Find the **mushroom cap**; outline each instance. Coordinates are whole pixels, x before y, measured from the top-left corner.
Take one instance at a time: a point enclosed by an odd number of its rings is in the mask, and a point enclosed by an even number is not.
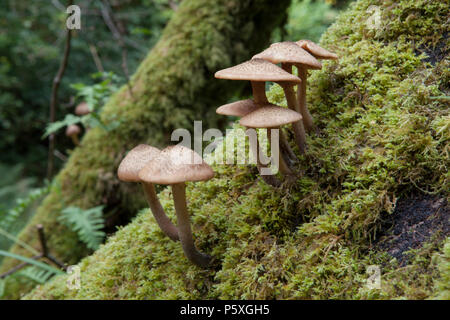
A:
[[[241,125],[252,128],[274,128],[291,123],[299,121],[303,118],[298,112],[271,104],[260,108],[256,110],[241,118],[240,123]]]
[[[283,42],[274,43],[268,48],[253,57],[254,59],[258,58],[263,59],[269,61],[273,63],[288,63],[296,65],[303,65],[310,69],[322,69],[322,64],[312,55],[294,42],[287,41]]]
[[[81,129],[78,125],[74,124],[67,126],[65,134],[69,137],[71,136],[80,134],[81,130]]]
[[[75,114],[79,116],[85,115],[90,113],[92,111],[89,108],[88,104],[86,102],[82,102],[76,106],[75,110]]]
[[[169,185],[190,181],[203,181],[211,179],[214,175],[214,171],[212,169],[196,152],[186,147],[179,145],[170,146],[161,151],[161,153],[150,162],[146,164],[144,168],[139,173],[139,178],[145,182]]]
[[[321,47],[312,41],[310,40],[300,40],[295,43],[298,45],[309,52],[318,59],[330,59],[335,60],[339,58],[336,54],[329,51]]]
[[[247,100],[242,100],[227,104],[220,107],[216,109],[216,113],[222,115],[224,115],[242,117],[262,106],[255,103],[254,100],[250,99],[245,99]]]
[[[261,81],[284,82],[288,82],[299,83],[301,82],[300,78],[285,71],[279,67],[274,64],[262,59],[253,59],[238,65],[225,69],[219,71],[215,73],[215,77],[221,79],[238,80]]]
[[[121,162],[118,169],[117,173],[120,180],[128,182],[140,182],[141,180],[138,174],[141,169],[149,162],[153,160],[161,151],[158,149],[149,145],[144,144],[140,144],[129,151],[125,158]]]

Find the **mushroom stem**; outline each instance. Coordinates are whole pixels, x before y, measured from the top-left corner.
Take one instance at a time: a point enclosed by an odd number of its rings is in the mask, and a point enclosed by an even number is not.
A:
[[[261,163],[259,155],[259,147],[260,149],[259,140],[256,132],[256,137],[255,142],[252,142],[252,141],[251,137],[249,140],[250,150],[251,148],[254,158],[256,159],[258,172],[260,173],[260,175],[264,182],[274,187],[278,187],[281,185],[281,181],[274,175],[263,175],[261,171],[262,171],[263,168],[267,168],[267,166]],[[257,144],[254,147],[253,143]]]
[[[269,103],[269,102],[266,95],[265,88],[265,82],[261,81],[251,81],[252,88],[254,101],[257,104],[265,104]],[[296,157],[289,145],[283,134],[281,137],[280,135],[280,143],[282,147],[285,152],[283,152],[283,157],[288,157],[287,154],[292,155],[294,155],[294,160]]]
[[[306,151],[306,134],[304,125],[302,121],[298,121],[293,123],[292,122],[292,126],[296,143],[299,149],[300,153],[305,153]],[[289,87],[284,90],[286,97],[288,105],[290,109],[298,112],[297,101],[293,87]]]
[[[291,175],[294,173],[284,160],[280,152],[278,153],[279,163],[279,169],[282,174],[287,175]],[[267,137],[269,142],[271,143],[272,135],[271,129],[277,129],[280,131],[282,130],[278,127],[276,128],[268,128],[267,131]],[[275,155],[271,155],[272,157]]]
[[[80,142],[79,144],[79,140],[78,135],[74,135],[76,134],[72,135],[71,134],[71,139],[72,141],[75,146],[79,146]]]
[[[172,190],[175,208],[177,216],[178,230],[179,238],[182,245],[183,250],[187,258],[192,262],[197,265],[201,267],[207,267],[211,261],[211,257],[205,254],[199,252],[195,246],[193,239],[188,210],[187,209],[185,187],[185,183],[172,184]]]
[[[161,229],[171,240],[175,241],[179,240],[178,230],[175,226],[170,220],[165,213],[163,208],[157,196],[154,185],[151,183],[142,182],[142,184],[147,201],[156,221]]]
[[[303,66],[298,66],[298,71],[299,77],[302,82],[298,85],[297,92],[297,96],[299,109],[298,112],[300,112],[303,118],[303,122],[305,129],[309,132],[316,129],[313,122],[313,119],[306,105],[306,90],[308,73],[307,69]]]
[[[305,128],[302,121],[299,121],[292,124],[292,126],[294,133],[294,137],[297,145],[299,149],[300,153],[305,153],[306,149],[306,135]],[[292,110],[296,111],[300,113],[300,109],[299,104],[297,100],[293,86],[289,85],[284,85],[283,88],[286,98],[288,107]],[[282,69],[292,74],[292,64],[286,63],[282,63]],[[304,83],[302,78],[302,84]],[[302,116],[303,118],[303,113]]]
[[[302,121],[298,121],[293,123],[292,122],[292,126],[296,143],[299,149],[300,153],[305,153],[306,149],[306,134],[304,126]],[[298,112],[297,101],[294,90],[292,86],[284,86],[283,88],[286,98],[288,106],[290,109]]]
[[[255,103],[260,104],[267,104],[268,102],[268,100],[265,91],[265,82],[263,81],[251,81],[252,88],[253,94],[254,99]]]

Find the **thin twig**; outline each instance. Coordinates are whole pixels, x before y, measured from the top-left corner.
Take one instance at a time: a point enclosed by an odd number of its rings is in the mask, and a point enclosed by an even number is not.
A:
[[[38,235],[41,247],[41,252],[43,256],[47,256],[48,254],[48,250],[45,237],[43,226],[42,224],[38,224],[36,227],[38,232]]]
[[[52,262],[63,270],[67,270],[67,266],[49,253],[43,225],[40,224],[36,226],[41,249],[41,253],[35,255],[30,259],[37,260],[45,258]],[[30,265],[27,261],[17,265],[4,273],[0,274],[0,280],[8,276],[29,265]]]
[[[49,253],[45,235],[43,226],[40,224],[36,226],[41,247],[42,253],[42,257],[46,258],[58,266],[65,270],[66,268],[65,264],[61,262]]]
[[[95,46],[91,44],[89,44],[89,48],[95,64],[99,72],[100,72],[104,73],[105,71],[102,64],[101,60],[98,54],[98,52]]]
[[[72,30],[67,28],[66,33],[66,39],[63,58],[61,62],[60,67],[53,81],[52,91],[50,105],[50,123],[54,123],[56,115],[56,110],[58,103],[58,92],[61,81],[67,66],[71,47],[71,42]],[[54,164],[55,135],[54,133],[49,135],[48,165],[47,168],[47,178],[50,180],[53,174]],[[73,4],[73,0],[69,0],[68,3],[69,6]]]
[[[130,81],[129,70],[127,61],[128,59],[128,53],[125,41],[122,32],[116,26],[114,22],[115,19],[113,11],[108,1],[107,0],[103,0],[101,4],[101,10],[102,16],[107,26],[110,30],[113,36],[118,42],[122,50],[122,68],[127,82],[127,86],[131,97],[133,97],[132,86],[131,88]]]
[[[0,279],[6,278],[8,276],[12,274],[29,265],[29,263],[25,262],[24,262],[20,264],[3,273],[0,275]],[[43,257],[43,255],[41,254],[39,255],[38,255],[31,257],[31,259],[36,260],[37,260]]]
[[[68,160],[67,156],[66,156],[60,152],[61,151],[55,149],[54,154],[54,155],[62,161],[65,162]]]

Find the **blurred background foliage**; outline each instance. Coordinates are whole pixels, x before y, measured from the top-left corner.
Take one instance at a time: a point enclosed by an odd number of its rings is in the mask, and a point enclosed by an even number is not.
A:
[[[0,197],[0,224],[12,216],[17,222],[8,227],[4,222],[5,231],[14,236],[31,215],[35,204],[45,193],[46,187],[45,179],[48,142],[42,137],[48,124],[51,89],[53,79],[58,69],[62,55],[65,37],[66,2],[62,0],[3,0],[0,9]],[[182,0],[82,0],[74,2],[82,9],[82,29],[73,33],[69,62],[59,90],[59,102],[56,119],[60,121],[73,112],[76,105],[82,101],[79,92],[80,88],[88,90],[100,84],[92,74],[105,73],[117,75],[121,82],[117,86],[126,83],[127,74],[132,75],[139,64],[151,48],[158,40],[166,24]],[[346,7],[351,0],[292,0],[288,20],[283,30],[274,30],[273,41],[308,39],[318,41],[325,30],[334,20],[340,10]],[[64,136],[64,130],[58,130],[56,137],[56,149],[59,155],[56,159],[56,169],[60,168],[73,147],[71,140]],[[4,249],[10,245],[11,241],[0,234],[0,248]],[[124,46],[119,45],[118,36],[124,40]]]

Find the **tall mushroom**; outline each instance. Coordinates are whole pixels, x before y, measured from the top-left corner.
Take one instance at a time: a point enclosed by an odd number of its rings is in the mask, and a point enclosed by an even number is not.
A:
[[[179,240],[177,229],[166,215],[159,201],[153,184],[142,180],[139,176],[139,171],[143,169],[145,165],[159,155],[161,151],[154,147],[144,144],[140,144],[131,150],[119,165],[118,172],[118,178],[123,181],[128,182],[141,182],[148,203],[154,216],[156,221],[163,232],[171,239],[175,241]]]
[[[304,127],[308,131],[314,128],[313,119],[306,105],[306,96],[307,74],[307,69],[321,69],[321,63],[305,50],[295,43],[287,41],[272,44],[271,46],[259,54],[255,55],[254,58],[261,58],[269,61],[273,63],[281,63],[284,70],[292,74],[292,67],[293,65],[297,67],[300,79],[302,80],[297,89],[297,103],[295,103],[295,96],[292,87],[284,88],[288,105],[291,109],[293,108],[302,114]]]
[[[190,223],[189,214],[186,203],[185,182],[192,181],[203,181],[211,179],[214,175],[214,173],[210,166],[204,162],[200,156],[192,150],[180,145],[167,147],[163,150],[139,172],[139,178],[148,183],[156,183],[171,186],[176,213],[179,238],[186,256],[192,262],[201,267],[207,267],[211,261],[211,257],[198,251],[194,243]]]
[[[67,126],[65,133],[66,136],[71,138],[72,142],[77,146],[79,145],[79,140],[78,136],[81,132],[81,128],[77,125],[76,124],[72,124],[72,125]]]
[[[215,72],[215,77],[220,79],[237,80],[250,80],[252,87],[254,100],[256,104],[263,104],[268,103],[267,97],[265,91],[265,82],[270,81],[278,83],[283,82],[287,82],[300,83],[301,81],[298,77],[287,72],[275,65],[263,59],[253,59],[238,65]]]
[[[266,128],[269,141],[271,141],[271,129],[279,129],[283,125],[297,122],[302,120],[302,116],[296,111],[280,107],[272,104],[268,104],[252,112],[241,118],[240,123],[241,125],[252,128]],[[281,172],[285,175],[292,175],[293,173],[291,169],[286,164],[279,153],[279,168]]]

